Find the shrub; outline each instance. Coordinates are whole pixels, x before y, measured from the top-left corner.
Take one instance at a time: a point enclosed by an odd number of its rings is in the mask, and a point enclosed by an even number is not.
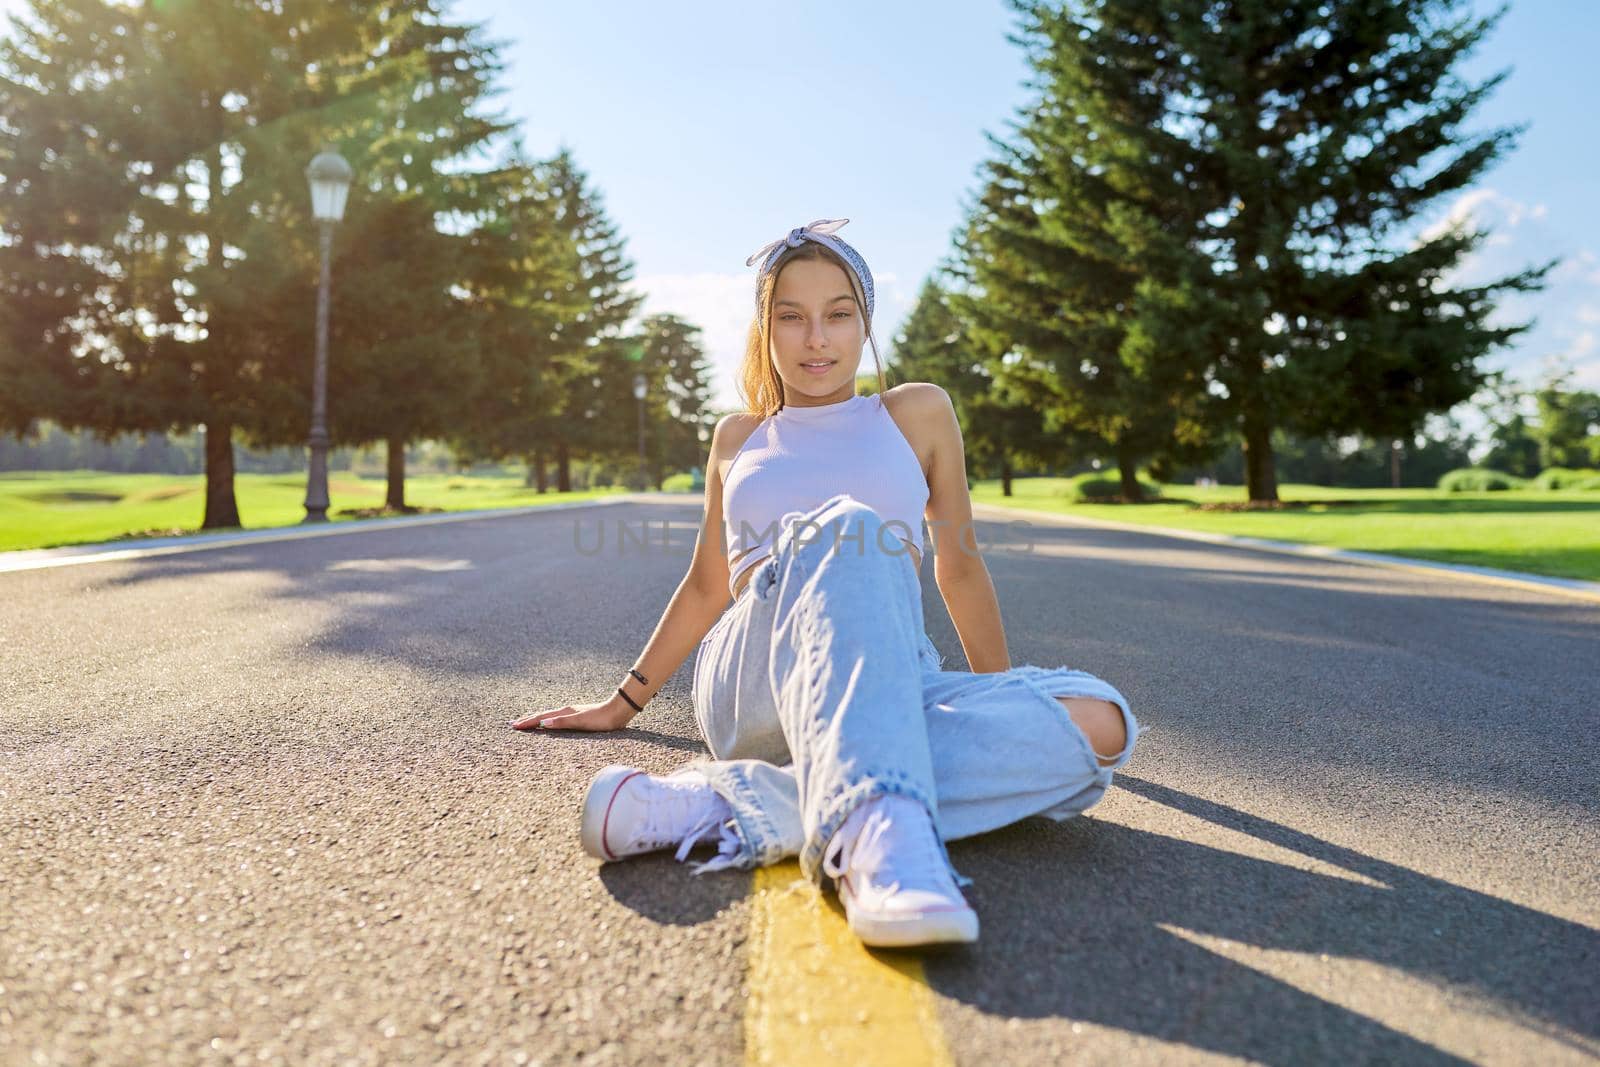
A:
[[[1121,499],[1121,477],[1112,477],[1096,473],[1088,473],[1069,480],[1061,494],[1079,503],[1116,501]],[[1146,499],[1156,499],[1160,497],[1160,486],[1140,479],[1139,484]]]
[[[1481,492],[1523,488],[1525,480],[1492,468],[1471,467],[1452,470],[1441,476],[1436,487],[1443,492]]]
[[[1529,487],[1544,490],[1557,490],[1578,488],[1584,484],[1600,480],[1600,470],[1590,469],[1576,469],[1561,467],[1552,467],[1544,469],[1529,483]]]
[[[696,480],[693,474],[689,472],[680,472],[665,477],[662,482],[662,492],[689,492],[697,488],[694,484]]]

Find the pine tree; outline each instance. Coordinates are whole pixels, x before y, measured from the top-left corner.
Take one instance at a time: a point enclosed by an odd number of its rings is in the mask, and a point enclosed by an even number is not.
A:
[[[1207,375],[1227,419],[1243,435],[1249,500],[1277,500],[1270,432],[1280,426],[1302,433],[1366,433],[1385,439],[1415,436],[1424,417],[1469,398],[1486,378],[1478,360],[1528,327],[1488,325],[1496,293],[1537,290],[1553,262],[1480,286],[1448,287],[1443,280],[1488,234],[1453,228],[1394,249],[1390,239],[1428,205],[1469,185],[1514,143],[1519,126],[1464,137],[1462,124],[1505,74],[1470,87],[1451,71],[1481,41],[1506,10],[1475,20],[1463,0],[1101,0],[1089,6],[1114,26],[1158,10],[1162,17],[1139,43],[1163,56],[1169,92],[1167,123],[1200,155],[1195,180],[1209,202],[1203,223],[1189,242],[1197,334],[1206,346]]]
[[[1025,18],[1022,37],[1010,38],[1028,48],[1039,99],[1023,111],[1014,142],[989,137],[998,155],[986,164],[987,182],[970,208],[951,271],[964,283],[950,297],[960,317],[995,356],[989,361],[995,385],[1022,408],[1043,414],[1032,453],[1059,453],[1068,442],[1116,455],[1125,500],[1141,499],[1136,465],[1151,455],[1177,455],[1207,443],[1200,361],[1192,346],[1173,343],[1168,325],[1180,274],[1183,238],[1196,205],[1189,186],[1193,152],[1157,125],[1165,102],[1161,59],[1127,43],[1152,16],[1128,12],[1125,24],[1089,26],[1044,4],[1012,1]]]
[[[575,453],[596,456],[626,454],[636,447],[636,421],[623,417],[636,411],[633,393],[634,364],[628,357],[638,341],[624,329],[645,298],[624,287],[632,276],[632,264],[626,258],[624,243],[604,211],[603,199],[565,147],[544,168],[553,203],[555,228],[578,252],[578,275],[568,296],[582,294],[589,305],[572,323],[557,323],[568,364],[578,371],[571,380],[557,384],[563,406],[552,419],[556,436],[554,450],[559,492],[571,490],[570,461]]]
[[[116,158],[85,150],[127,110],[119,96],[129,78],[128,14],[96,0],[38,0],[31,9],[10,19],[10,32],[0,46],[0,208],[0,429],[21,438],[36,422],[47,419],[62,427],[111,429],[118,416],[115,383],[130,369],[108,337],[120,329],[118,304],[104,297],[116,271],[115,259],[105,252],[115,216],[103,207],[120,199],[128,180]]]
[[[285,185],[268,177],[296,116],[311,101],[299,53],[283,46],[309,3],[276,10],[238,0],[125,5],[93,0],[35,0],[28,29],[6,44],[0,65],[7,73],[4,106],[11,120],[3,134],[9,173],[36,176],[10,185],[5,224],[38,228],[3,268],[12,286],[33,267],[50,276],[72,271],[79,307],[55,324],[80,357],[69,377],[87,388],[56,395],[55,418],[105,431],[205,427],[206,467],[205,527],[240,525],[233,489],[233,436],[273,381],[270,356],[282,354],[273,336],[227,310],[229,304],[255,313],[271,300],[250,284],[266,282],[270,295],[282,273],[271,258],[251,259],[241,233],[266,203],[282,195]],[[8,385],[38,397],[34,383],[59,381],[47,349],[38,358],[25,351],[7,369]]]
[[[1464,87],[1449,72],[1499,18],[1452,17],[1464,0],[1075,0],[1066,4],[1011,0],[1027,18],[1043,92],[1016,145],[1001,145],[964,254],[963,316],[1016,354],[1010,364],[1055,394],[1035,397],[1116,447],[1125,487],[1131,484],[1127,454],[1154,451],[1162,467],[1207,453],[1222,431],[1243,435],[1250,500],[1276,501],[1271,431],[1412,437],[1426,416],[1469,398],[1483,379],[1479,358],[1527,328],[1488,326],[1495,293],[1535,290],[1554,262],[1482,286],[1447,288],[1441,280],[1487,235],[1451,229],[1395,251],[1385,240],[1436,198],[1463,188],[1512,144],[1516,128],[1463,140],[1460,125],[1504,75]]]
[[[533,161],[518,144],[503,167],[478,179],[485,208],[469,246],[465,286],[480,346],[480,372],[470,404],[471,418],[458,421],[446,438],[458,458],[469,460],[525,459],[531,483],[546,492],[546,460],[560,452],[564,440],[562,427],[583,380],[593,375],[598,366],[581,341],[593,306],[581,250],[570,225],[565,180],[547,164]]]
[[[575,455],[622,456],[638,448],[633,378],[639,341],[625,326],[644,298],[623,288],[632,273],[619,236],[569,149],[562,148],[553,159],[528,165],[519,149],[520,171],[509,171],[500,185],[498,220],[479,235],[475,256],[482,280],[472,299],[495,316],[498,344],[488,353],[471,424],[461,426],[449,437],[458,454],[482,458],[524,457],[542,493],[547,459],[556,465],[558,492],[572,491],[571,461]]]
[[[495,43],[482,40],[480,27],[445,19],[436,0],[388,0],[378,17],[360,24],[366,48],[342,75],[348,97],[323,111],[318,124],[338,140],[357,171],[357,181],[337,236],[336,287],[330,354],[329,403],[334,443],[352,446],[385,439],[388,453],[386,506],[404,510],[405,455],[408,442],[445,435],[474,415],[469,404],[484,370],[483,322],[468,298],[474,236],[494,210],[490,159],[511,124],[479,110],[502,67]],[[306,403],[301,400],[287,433],[276,432],[276,444],[304,441]],[[295,377],[301,396],[310,396],[310,360],[300,360]]]
[[[652,480],[658,488],[666,471],[703,466],[717,417],[709,409],[709,398],[713,390],[713,371],[698,336],[701,330],[671,313],[659,313],[646,317],[639,326],[639,367],[649,381],[646,397],[647,453],[652,461]]]
[[[939,383],[951,397],[963,438],[963,450],[969,477],[975,472],[991,472],[1001,480],[1002,495],[1011,496],[1013,472],[1019,462],[1053,462],[1058,456],[1028,455],[1028,443],[1048,442],[1058,446],[1065,438],[1043,432],[1040,413],[996,383],[982,354],[982,341],[968,334],[965,323],[952,309],[948,291],[933,277],[926,279],[909,314],[894,339],[891,370],[895,378],[908,381],[925,380]]]

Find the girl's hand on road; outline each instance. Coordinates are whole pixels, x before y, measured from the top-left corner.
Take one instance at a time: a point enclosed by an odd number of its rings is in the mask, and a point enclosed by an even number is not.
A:
[[[571,705],[535,713],[509,723],[515,730],[545,729],[570,729],[590,731],[606,731],[624,728],[636,713],[621,697],[614,694],[610,699],[602,702]]]

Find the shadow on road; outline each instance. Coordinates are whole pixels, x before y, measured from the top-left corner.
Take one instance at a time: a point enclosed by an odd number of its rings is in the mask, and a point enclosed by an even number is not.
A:
[[[1263,1063],[1348,1062],[1444,1063],[1457,1059],[1372,1017],[1196,943],[1208,937],[1258,949],[1340,959],[1369,961],[1394,974],[1365,995],[1380,1000],[1420,981],[1450,996],[1455,1010],[1499,1015],[1577,1052],[1572,1034],[1581,1035],[1582,1056],[1600,1053],[1600,932],[1341,847],[1288,826],[1138,778],[1119,775],[1116,784],[1153,802],[1348,871],[1378,885],[1303,870],[1089,817],[1058,824],[1038,818],[950,845],[954,861],[978,882],[967,894],[983,916],[983,938],[969,953],[928,956],[928,982],[941,993],[1001,1017],[1067,1017]],[[1328,991],[1351,995],[1346,977]],[[1392,1000],[1379,1015],[1406,1010]],[[1303,960],[1296,979],[1317,969]]]

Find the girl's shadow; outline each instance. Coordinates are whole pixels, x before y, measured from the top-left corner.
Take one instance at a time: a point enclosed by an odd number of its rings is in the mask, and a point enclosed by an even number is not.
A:
[[[1259,1062],[1457,1062],[1457,1057],[1364,1015],[1202,947],[1195,942],[1215,937],[1264,949],[1368,961],[1418,978],[1455,998],[1474,999],[1584,1059],[1600,1052],[1600,931],[1374,859],[1281,824],[1122,773],[1116,785],[1171,808],[1351,872],[1372,884],[1302,870],[1086,816],[1059,823],[1037,817],[950,845],[957,866],[976,880],[966,895],[982,915],[983,935],[969,953],[929,955],[926,970],[931,987],[1001,1017],[1068,1017]]]

